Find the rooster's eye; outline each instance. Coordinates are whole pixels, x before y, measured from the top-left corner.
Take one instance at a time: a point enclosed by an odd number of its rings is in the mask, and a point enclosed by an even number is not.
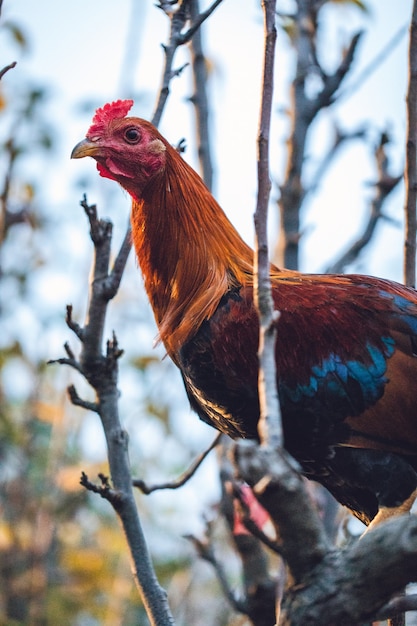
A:
[[[128,142],[132,144],[138,143],[140,139],[140,134],[139,130],[135,127],[130,127],[125,131],[124,136],[127,141]]]

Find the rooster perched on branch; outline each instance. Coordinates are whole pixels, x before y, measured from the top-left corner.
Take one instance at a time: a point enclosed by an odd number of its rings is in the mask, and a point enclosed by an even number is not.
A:
[[[277,382],[283,417],[285,447],[298,460],[307,476],[321,483],[366,524],[377,523],[392,514],[409,510],[417,492],[417,354],[417,292],[396,283],[361,275],[309,275],[270,267],[275,308],[281,312],[276,347]],[[198,175],[148,121],[127,116],[133,101],[117,101],[97,110],[86,136],[73,150],[72,158],[94,157],[100,175],[116,181],[132,196],[132,237],[161,338],[170,357],[181,371],[190,403],[201,419],[232,437],[257,438],[259,407],[257,388],[258,372],[258,320],[253,301],[253,250],[243,241]]]

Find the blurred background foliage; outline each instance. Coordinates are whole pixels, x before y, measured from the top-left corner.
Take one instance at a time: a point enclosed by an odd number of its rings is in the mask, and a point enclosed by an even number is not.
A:
[[[45,175],[55,155],[55,142],[60,139],[59,128],[46,114],[45,105],[50,97],[49,86],[17,81],[10,85],[5,74],[0,85],[1,144],[0,287],[0,424],[0,624],[135,624],[147,622],[132,580],[125,542],[116,519],[109,505],[90,495],[78,484],[82,469],[92,476],[107,470],[103,446],[89,454],[89,438],[97,433],[91,423],[94,418],[71,406],[66,397],[65,390],[73,375],[64,368],[46,365],[48,358],[56,357],[57,337],[62,344],[69,335],[63,322],[64,313],[47,294],[60,279],[59,271],[73,262],[68,253],[75,251],[58,241],[57,220],[46,197]],[[140,411],[144,422],[151,421],[170,438],[169,408],[160,397],[160,381],[149,382],[156,367],[157,356],[132,350],[124,369],[135,367],[141,390]],[[191,550],[174,548],[174,539],[164,535],[156,552],[157,572],[165,586],[189,564]],[[18,24],[3,21],[1,36],[10,38],[10,55],[31,54],[28,36]],[[177,443],[177,453],[166,457],[177,460],[162,467],[158,450],[150,449],[141,463],[147,465],[149,473],[158,465],[160,471],[175,471],[190,453]],[[156,543],[162,527],[157,507],[152,509],[142,497],[141,508],[145,510],[146,525]],[[85,296],[80,289],[80,302],[74,304],[78,311],[85,305]],[[141,323],[150,325],[147,313]],[[89,263],[87,248],[83,263]],[[127,296],[122,294],[120,307]]]

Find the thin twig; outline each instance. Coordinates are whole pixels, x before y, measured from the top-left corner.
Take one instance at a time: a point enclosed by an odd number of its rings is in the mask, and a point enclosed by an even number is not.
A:
[[[187,20],[186,2],[183,2],[179,8],[175,11],[170,10],[170,17],[171,23],[169,40],[167,44],[163,46],[165,57],[165,61],[162,79],[162,84],[160,88],[155,110],[152,119],[152,123],[156,126],[158,126],[170,92],[170,82],[174,74],[172,69],[174,57],[177,49],[181,42],[180,41],[181,32]]]
[[[345,77],[352,65],[357,48],[363,34],[363,32],[359,30],[352,38],[348,48],[343,57],[342,61],[334,74],[325,76],[323,88],[319,96],[316,101],[317,112],[323,108],[332,104],[337,98],[337,92]]]
[[[237,611],[242,613],[247,614],[248,608],[246,603],[243,599],[239,598],[236,592],[231,589],[222,563],[216,558],[210,538],[203,541],[192,535],[186,535],[185,538],[192,542],[197,552],[201,558],[212,565],[216,574],[218,580],[224,594],[233,608]]]
[[[174,480],[169,481],[159,484],[149,485],[144,481],[140,479],[134,479],[132,485],[140,489],[143,493],[147,495],[155,491],[167,489],[175,490],[183,486],[195,473],[208,455],[218,444],[223,434],[219,433],[210,446],[194,460],[187,470]]]
[[[79,396],[74,385],[70,385],[68,388],[68,394],[73,405],[98,413],[99,411],[99,407],[97,403],[84,400]],[[61,361],[65,363],[65,360]]]
[[[109,479],[105,475],[100,473],[98,476],[101,482],[101,485],[97,485],[89,480],[85,472],[82,472],[80,480],[80,484],[88,490],[94,493],[98,494],[103,498],[107,500],[117,509],[120,503],[121,498],[121,494],[114,490],[110,486]]]
[[[67,325],[74,333],[82,343],[83,340],[84,334],[83,328],[77,323],[73,320],[72,315],[73,309],[72,305],[67,305],[66,310],[66,323]],[[67,341],[66,344],[64,345],[67,345]]]
[[[1,71],[0,69],[0,80],[7,72],[17,66],[17,62],[12,62],[4,67]]]
[[[213,167],[210,146],[209,117],[209,107],[207,93],[207,83],[208,79],[207,62],[203,52],[202,33],[200,28],[195,33],[191,40],[192,67],[194,83],[194,92],[191,101],[193,103],[196,115],[196,121],[198,144],[198,153],[202,177],[208,189],[212,190],[213,180]],[[191,0],[191,18],[194,22],[199,14],[199,0]]]
[[[276,248],[274,257],[277,264],[286,268],[297,270],[299,265],[300,219],[300,210],[306,195],[306,191],[302,174],[305,162],[307,136],[312,123],[320,111],[334,103],[334,99],[340,91],[341,86],[352,65],[361,34],[354,35],[335,72],[328,76],[318,63],[316,49],[318,22],[318,14],[321,4],[310,0],[298,0],[294,24],[295,35],[293,41],[297,64],[291,90],[292,102],[292,126],[288,146],[287,166],[279,200],[281,223],[280,235]],[[306,87],[308,79],[317,73],[321,75],[323,86],[316,96],[311,98]],[[317,61],[312,65],[312,59]]]
[[[269,175],[269,137],[273,95],[274,73],[274,63],[276,36],[275,18],[276,0],[264,0],[262,4],[264,13],[264,34],[265,40],[261,106],[258,139],[258,187],[257,204],[254,219],[256,235],[255,256],[254,264],[255,268],[254,294],[259,316],[260,329],[259,352],[259,387],[260,409],[259,431],[261,442],[276,448],[282,446],[282,425],[276,383],[275,352],[276,325],[277,315],[274,311],[270,279],[270,264],[268,250],[267,221],[268,208],[271,185]]]
[[[399,29],[386,44],[382,50],[378,52],[376,56],[372,59],[355,80],[354,83],[348,84],[334,95],[333,100],[334,103],[338,103],[350,97],[356,93],[369,78],[382,64],[400,42],[407,32],[408,28],[408,24],[403,24]]]
[[[378,173],[378,179],[374,185],[375,189],[375,193],[371,202],[368,220],[363,231],[360,235],[340,258],[326,268],[325,273],[342,273],[348,265],[352,263],[357,259],[359,255],[372,239],[376,228],[381,219],[387,219],[383,212],[383,207],[386,200],[391,193],[402,179],[402,174],[398,176],[392,176],[388,170],[389,164],[386,149],[389,139],[387,133],[382,133],[380,140],[374,152],[376,165]]]
[[[82,368],[80,364],[76,359],[70,358],[59,358],[57,359],[51,359],[47,361],[47,365],[59,364],[63,365],[67,365],[71,367],[80,373],[83,374],[83,372]]]
[[[220,504],[220,510],[229,528],[234,547],[241,561],[243,595],[247,615],[251,618],[254,625],[275,623],[276,606],[280,599],[277,595],[277,583],[281,581],[281,575],[271,571],[269,558],[258,536],[249,532],[242,533],[239,522],[245,523],[245,519],[239,509],[240,505],[236,499],[236,495],[242,492],[242,483],[236,484],[236,467],[233,463],[232,442],[224,436],[218,452],[220,471],[220,477],[222,493]]]
[[[347,141],[362,140],[366,139],[366,127],[362,126],[355,130],[351,131],[344,131],[335,124],[333,142],[326,153],[321,160],[316,169],[313,178],[313,183],[306,191],[306,196],[315,192],[318,188],[325,175],[334,161],[337,154]]]
[[[162,9],[169,15],[171,22],[170,34],[168,44],[163,46],[165,54],[165,61],[161,86],[155,110],[152,119],[152,123],[158,127],[170,90],[170,81],[178,72],[178,70],[173,70],[173,63],[176,52],[179,46],[188,43],[197,30],[201,25],[213,12],[222,0],[216,0],[209,8],[198,15],[185,33],[182,32],[186,24],[190,19],[190,0],[184,0],[176,10],[172,10],[170,3],[161,2],[158,6]],[[180,70],[184,69],[183,66]]]
[[[185,33],[181,35],[180,39],[180,43],[183,44],[188,43],[203,23],[213,12],[219,5],[223,0],[214,0],[211,6],[201,13],[193,18],[192,23],[189,29]]]
[[[414,0],[410,31],[409,54],[409,80],[407,98],[407,132],[405,178],[405,240],[404,263],[404,278],[405,284],[414,287],[416,283],[416,231],[417,227],[416,214],[417,192],[417,137],[416,133],[417,123],[417,2]]]

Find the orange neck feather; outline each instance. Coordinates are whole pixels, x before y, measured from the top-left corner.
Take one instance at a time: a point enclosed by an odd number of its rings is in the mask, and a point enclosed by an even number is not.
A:
[[[253,251],[241,238],[200,178],[171,146],[167,146],[166,163],[165,169],[152,180],[132,204],[132,224],[133,240],[147,291],[159,329],[159,334],[170,356],[198,330],[202,322],[213,314],[221,298],[228,289],[235,286],[253,284]]]

